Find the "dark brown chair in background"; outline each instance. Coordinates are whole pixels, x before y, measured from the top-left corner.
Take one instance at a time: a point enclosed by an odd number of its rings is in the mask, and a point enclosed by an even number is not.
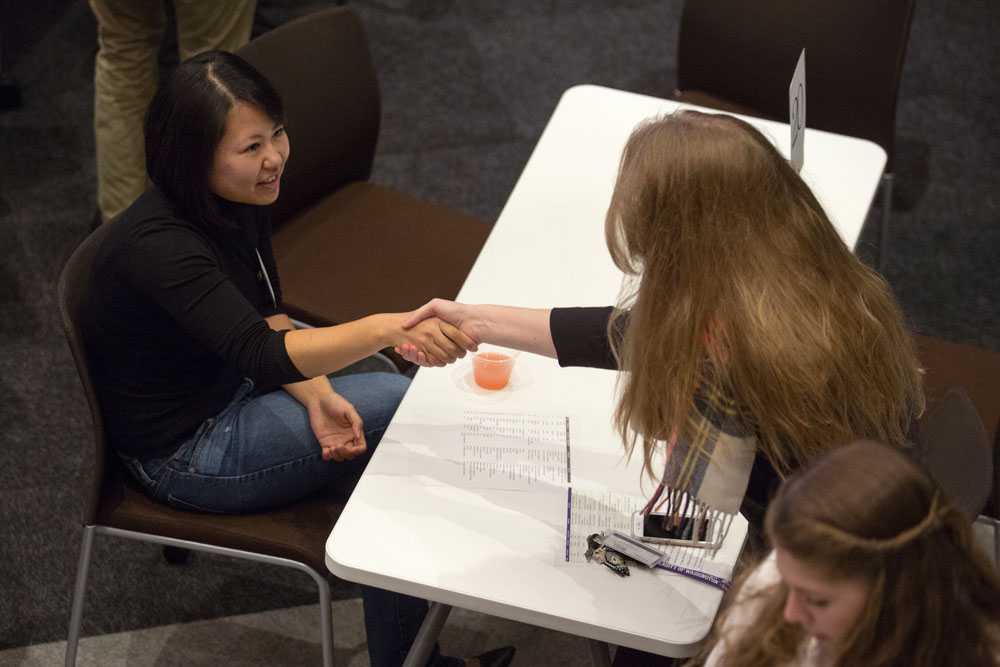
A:
[[[925,371],[924,386],[927,403],[926,414],[931,414],[952,387],[963,387],[982,422],[989,442],[994,446],[1000,446],[1000,352],[956,343],[919,334],[914,336],[918,356]]]
[[[897,96],[915,0],[804,2],[797,0],[688,0],[684,6],[679,33],[676,99],[698,105],[788,122],[788,86],[802,48],[806,49],[806,122],[809,127],[870,140],[884,148],[888,159],[882,183],[880,261],[884,261],[887,245],[893,181],[894,136]]]
[[[991,460],[982,459],[984,470],[980,473],[990,477],[993,485],[979,521],[993,530],[994,558],[1000,568],[1000,466],[1000,353],[993,351],[916,334],[915,339],[918,355],[925,370],[924,384],[927,407],[921,425],[923,432],[938,427],[924,422],[934,419],[940,405],[956,400],[948,394],[955,386],[963,389],[982,424]]]
[[[970,523],[975,521],[982,511],[989,497],[993,479],[993,450],[978,413],[964,390],[960,387],[952,387],[920,421],[922,443],[916,454],[944,491],[950,503],[968,517]]]
[[[361,22],[350,7],[339,7],[310,14],[265,33],[240,50],[239,54],[261,71],[279,91],[285,105],[292,153],[282,178],[281,193],[273,207],[273,243],[287,313],[297,321],[314,326],[338,324],[378,312],[401,312],[416,308],[434,297],[455,298],[492,227],[469,215],[369,182],[380,124],[380,97],[376,72]]]
[[[93,424],[95,455],[93,469],[85,499],[82,543],[73,599],[65,663],[69,667],[75,665],[86,586],[95,535],[100,534],[155,543],[169,547],[196,550],[295,568],[311,576],[319,588],[319,604],[323,660],[325,667],[333,667],[333,642],[330,592],[324,558],[326,540],[343,507],[342,498],[311,498],[271,512],[234,516],[201,514],[177,510],[149,498],[120,462],[117,456],[106,448],[102,416],[97,400],[86,353],[78,326],[82,301],[88,287],[93,258],[101,242],[113,225],[113,221],[101,226],[82,243],[65,265],[58,286],[58,301],[61,320],[90,410]]]

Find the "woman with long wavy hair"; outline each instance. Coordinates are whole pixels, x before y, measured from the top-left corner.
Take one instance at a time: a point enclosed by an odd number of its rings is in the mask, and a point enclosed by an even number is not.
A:
[[[765,528],[774,550],[740,585],[733,604],[721,615],[707,650],[706,667],[820,666],[831,667],[949,666],[982,667],[1000,664],[1000,577],[975,542],[968,519],[949,505],[941,490],[921,466],[895,448],[878,443],[859,441],[834,449],[785,482],[768,509]]]
[[[747,123],[729,115],[682,111],[639,124],[627,141],[606,219],[606,239],[612,258],[628,278],[617,307],[532,309],[431,301],[403,323],[407,327],[432,314],[459,327],[476,342],[502,345],[558,358],[560,364],[620,369],[619,396],[614,419],[629,454],[640,445],[646,470],[653,474],[654,456],[666,453],[666,463],[655,499],[683,497],[673,511],[697,510],[701,516],[732,516],[741,508],[758,527],[765,505],[784,476],[828,449],[862,436],[906,447],[915,435],[910,431],[924,406],[918,361],[899,307],[885,281],[849,251],[808,186],[764,135]],[[421,356],[406,344],[400,350],[415,362]]]

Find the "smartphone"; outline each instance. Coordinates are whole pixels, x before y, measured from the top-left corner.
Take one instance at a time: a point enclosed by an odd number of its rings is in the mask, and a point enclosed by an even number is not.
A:
[[[633,516],[633,536],[643,541],[656,543],[675,544],[682,546],[715,547],[715,538],[711,520],[703,520],[697,530],[697,535],[694,534],[697,522],[695,518],[691,516],[682,517],[678,523],[675,519],[670,524],[664,525],[665,515],[661,513],[651,513],[644,515],[640,512],[635,512]]]

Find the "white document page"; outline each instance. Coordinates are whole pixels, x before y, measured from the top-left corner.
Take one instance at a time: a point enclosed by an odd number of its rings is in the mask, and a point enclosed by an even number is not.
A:
[[[461,458],[463,465],[463,479],[481,486],[503,479],[511,484],[531,486],[541,481],[553,484],[567,484],[570,480],[570,420],[567,416],[526,412],[504,412],[468,409],[463,411],[463,418]]]
[[[566,563],[586,563],[585,553],[588,549],[587,538],[591,534],[614,530],[630,535],[632,520],[632,513],[642,509],[645,503],[642,499],[630,494],[606,490],[575,488],[568,488],[567,495]]]
[[[379,447],[402,446],[408,450],[406,457],[392,457],[395,461],[385,462],[376,457],[373,473],[419,475],[430,483],[474,489],[535,490],[544,487],[564,488],[570,481],[570,417],[564,414],[551,414],[523,411],[506,411],[490,409],[442,409],[429,409],[419,416],[417,424],[397,424],[390,437],[384,438]]]

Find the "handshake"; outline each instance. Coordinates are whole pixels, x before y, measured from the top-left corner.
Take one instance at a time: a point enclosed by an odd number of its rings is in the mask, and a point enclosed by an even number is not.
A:
[[[464,357],[467,351],[475,351],[483,340],[481,326],[477,326],[470,316],[475,307],[439,299],[435,299],[406,315],[401,323],[402,339],[393,349],[406,360],[421,366],[444,366]]]
[[[549,327],[549,310],[489,305],[468,305],[440,299],[434,299],[403,317],[399,341],[394,347],[395,351],[408,361],[423,366],[444,366],[464,356],[467,351],[476,351],[479,345],[487,343],[552,357],[556,356]]]

